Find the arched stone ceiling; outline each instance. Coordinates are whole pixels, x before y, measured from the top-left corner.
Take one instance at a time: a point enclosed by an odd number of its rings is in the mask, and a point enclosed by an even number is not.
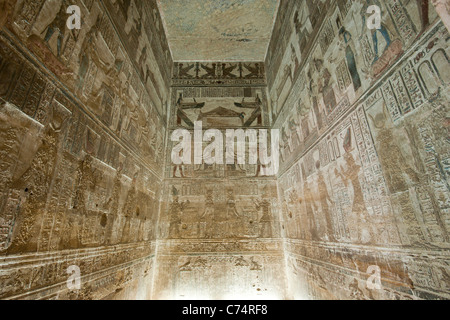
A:
[[[157,0],[165,26],[174,61],[264,61],[279,3],[279,0]]]

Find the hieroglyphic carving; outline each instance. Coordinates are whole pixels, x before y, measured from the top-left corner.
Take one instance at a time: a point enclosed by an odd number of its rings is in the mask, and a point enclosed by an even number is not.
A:
[[[253,181],[246,181],[248,193],[243,190],[235,190],[233,180],[225,181],[219,180],[217,184],[212,184],[202,187],[196,187],[196,181],[183,180],[165,187],[170,190],[171,197],[167,197],[163,210],[167,212],[166,217],[162,220],[163,234],[170,239],[201,239],[258,238],[262,239],[275,237],[279,233],[275,224],[276,218],[274,211],[275,202],[273,191],[273,183]]]
[[[279,298],[292,297],[332,299],[387,299],[448,298],[449,285],[448,256],[449,151],[448,142],[449,59],[448,34],[428,0],[408,1],[282,1],[265,63],[205,62],[173,63],[156,1],[108,1],[76,0],[84,16],[81,31],[65,29],[67,1],[0,1],[0,168],[0,297],[64,299],[147,298],[152,286],[155,298],[203,297],[230,298],[219,293],[225,289],[248,297]],[[281,129],[281,169],[279,178],[260,177],[261,165],[194,165],[172,166],[166,132],[182,127],[192,130],[193,121],[204,120],[205,128],[252,127]],[[80,292],[69,292],[65,286],[67,266],[79,264],[85,278]],[[369,291],[364,284],[370,264],[382,268],[383,291]],[[383,15],[379,30],[366,29],[366,8],[372,4],[380,5]],[[153,277],[156,238],[159,242],[157,269]],[[217,285],[211,289],[211,278]]]
[[[150,10],[155,8],[155,3],[145,4],[141,12],[145,17],[152,16],[140,36],[147,49],[145,54],[135,60],[134,46],[124,42],[113,25],[121,22],[118,15],[108,14],[101,2],[87,1],[74,1],[82,9],[82,30],[69,30],[66,26],[68,1],[63,0],[50,1],[18,1],[15,10],[10,10],[11,0],[2,12],[0,24],[9,30],[0,36],[0,113],[1,165],[5,170],[0,201],[0,240],[2,287],[1,297],[31,297],[69,299],[105,298],[108,294],[121,298],[120,289],[130,286],[143,274],[147,279],[151,278],[148,261],[152,261],[155,248],[151,242],[155,240],[163,166],[161,162],[165,140],[165,121],[172,64],[164,34],[155,30],[161,30],[160,16]],[[80,294],[69,293],[64,285],[67,275],[67,266],[79,264],[86,281]],[[27,267],[11,268],[4,254],[20,263],[24,263],[16,254],[29,255],[28,261],[40,262],[39,258],[32,257],[38,252],[43,255],[54,251],[49,266],[30,263]],[[92,255],[85,262],[77,250],[92,248]],[[132,66],[134,62],[141,64],[145,74],[137,74]],[[129,177],[133,177],[139,166],[139,178],[133,182]],[[55,258],[61,250],[66,250],[65,257]],[[158,39],[146,34],[150,29]],[[99,278],[90,276],[97,271]],[[166,56],[159,55],[166,48]],[[145,73],[150,68],[154,74]],[[4,12],[10,12],[5,20]]]
[[[274,65],[277,78],[268,78],[272,101],[285,101],[283,110],[279,105],[274,114],[275,127],[282,129],[281,172],[279,183],[283,236],[287,238],[288,280],[295,283],[292,293],[297,298],[342,299],[389,299],[442,298],[448,296],[442,288],[448,287],[447,269],[448,259],[446,255],[427,266],[406,257],[410,255],[404,247],[410,246],[423,253],[433,251],[426,248],[436,248],[437,256],[448,248],[448,229],[447,208],[443,204],[449,196],[447,168],[448,148],[448,127],[445,107],[448,103],[448,91],[449,79],[443,75],[450,65],[448,58],[448,31],[438,21],[429,1],[419,1],[405,5],[404,1],[375,1],[388,14],[383,16],[380,29],[369,31],[365,26],[367,6],[375,2],[345,4],[339,2],[328,11],[326,23],[311,47],[311,54],[300,65],[300,71],[307,76],[306,84],[298,79],[287,97],[276,94],[285,67],[290,65],[287,60],[267,64],[272,77]],[[367,290],[364,284],[368,264],[378,253],[359,252],[335,255],[337,248],[347,243],[352,246],[377,246],[380,252],[393,246],[403,246],[398,253],[398,258],[386,254],[385,262],[372,262],[388,274],[385,282],[396,281],[396,286],[387,286],[378,292]],[[271,48],[278,48],[287,36],[282,34],[275,28]],[[340,41],[327,42],[330,23],[335,33],[341,35]],[[320,122],[317,115],[327,111],[326,122]],[[268,57],[281,54],[269,50]],[[328,252],[318,252],[325,245]],[[288,19],[283,19],[284,25],[289,25]]]

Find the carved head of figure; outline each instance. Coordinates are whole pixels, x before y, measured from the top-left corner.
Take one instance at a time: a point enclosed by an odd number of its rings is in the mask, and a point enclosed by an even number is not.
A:
[[[174,187],[172,187],[172,194],[174,201],[174,202],[178,202],[178,194],[179,194],[178,190]]]
[[[55,147],[57,143],[57,139],[56,134],[57,132],[51,125],[46,128],[46,133],[45,131],[43,142],[43,146],[48,147]]]
[[[85,149],[86,153],[93,155],[95,153],[95,149],[97,145],[98,135],[97,135],[89,128],[88,128],[86,133],[85,144]]]
[[[137,180],[138,180],[139,172],[140,171],[136,171],[134,175],[133,176],[133,184],[136,184]]]
[[[351,40],[351,36],[349,32],[344,28],[346,27],[342,27],[339,31],[339,38],[341,42],[341,43],[346,44]]]
[[[50,120],[49,127],[50,125],[51,129],[58,133],[58,132],[62,131],[64,125],[66,121],[70,118],[71,114],[71,113],[65,106],[60,103],[56,101],[55,100],[53,104],[52,104]]]
[[[348,128],[348,129],[344,138],[343,145],[344,151],[345,149],[346,154],[351,153],[352,150],[353,152],[354,146],[353,148],[352,137],[352,133],[351,128]]]
[[[322,59],[318,59],[314,58],[314,65],[317,71],[318,72],[320,73],[323,67],[323,61]]]
[[[90,169],[92,165],[92,156],[90,154],[86,154],[83,160],[83,168]]]
[[[352,168],[356,163],[354,158],[352,154],[350,153],[352,152],[348,152],[343,155],[345,156],[343,156],[345,160],[348,167]]]
[[[383,103],[383,109],[382,107],[383,112],[382,113],[378,113],[374,118],[372,115],[369,115],[370,118],[375,128],[380,129],[384,129],[386,126],[387,120],[386,109],[386,105],[387,104]]]
[[[320,170],[321,166],[321,164],[319,160],[315,162],[317,163],[315,165],[317,170]]]

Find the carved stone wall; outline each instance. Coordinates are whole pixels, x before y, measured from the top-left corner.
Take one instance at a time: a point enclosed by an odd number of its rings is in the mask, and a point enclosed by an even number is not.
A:
[[[0,42],[0,164],[0,299],[141,299],[150,298],[156,243],[156,230],[163,179],[166,118],[172,62],[156,3],[152,1],[111,1],[22,0],[2,2]],[[66,28],[68,5],[79,5],[83,24],[80,30]],[[69,266],[78,266],[81,272],[82,288],[78,291],[68,290],[67,283]]]
[[[367,1],[323,0],[299,1],[281,0],[265,62],[245,56],[242,60],[173,62],[157,1],[119,0],[0,0],[0,299],[432,299],[450,299],[450,188],[449,103],[450,65],[448,1],[412,0]],[[253,151],[247,141],[246,164],[174,164],[171,153],[177,144],[171,138],[176,129],[185,129],[195,138],[195,122],[202,122],[201,134],[212,128],[225,137],[227,129],[280,131],[280,170],[276,176],[266,176],[263,163],[248,164]],[[223,36],[236,39],[231,51],[249,54],[250,40],[239,35],[263,32],[235,19]],[[382,21],[379,29],[367,29],[367,7],[381,5]],[[68,6],[77,5],[81,10],[81,30],[66,28]],[[73,266],[81,271],[81,290],[70,289],[67,281]],[[368,284],[374,270],[380,270],[381,288],[373,288]],[[265,13],[271,15],[277,3],[266,0]],[[214,48],[203,48],[207,54],[217,54],[221,43]],[[185,52],[190,55],[202,51],[195,47]],[[214,22],[214,33],[221,22],[224,18]]]
[[[278,182],[289,291],[293,298],[331,299],[449,299],[449,249],[449,128],[448,124],[449,84],[449,34],[437,15],[430,1],[372,1],[382,7],[381,29],[371,30],[366,27],[366,1],[329,1],[325,11],[321,5],[309,7],[311,2],[282,1],[281,7],[266,62],[272,114],[274,126],[282,131],[281,156],[281,172]],[[371,275],[371,265],[381,270],[381,289],[371,290],[366,283]]]
[[[188,165],[174,165],[170,153],[178,143],[168,139],[164,194],[160,215],[157,271],[155,275],[155,298],[189,299],[274,298],[285,298],[285,287],[283,251],[279,227],[277,183],[275,177],[265,177],[260,164],[249,165],[249,149],[247,145],[246,165],[209,165],[205,163]],[[202,122],[201,136],[208,129],[218,129],[225,138],[226,129],[269,129],[267,94],[263,63],[175,63],[171,109],[169,121],[169,138],[174,130],[184,128],[194,137],[194,121]],[[225,143],[222,154],[226,154]]]

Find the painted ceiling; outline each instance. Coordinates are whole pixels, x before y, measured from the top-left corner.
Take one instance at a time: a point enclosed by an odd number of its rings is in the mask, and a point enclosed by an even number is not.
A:
[[[278,5],[280,0],[157,0],[162,15],[174,61],[264,61],[274,22]]]

